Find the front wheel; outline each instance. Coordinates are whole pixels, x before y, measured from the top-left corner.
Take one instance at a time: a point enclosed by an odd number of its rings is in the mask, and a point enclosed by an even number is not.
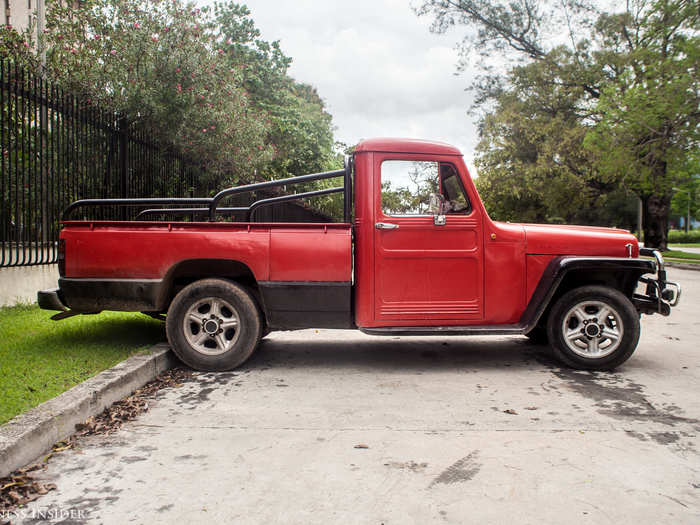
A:
[[[558,300],[550,312],[547,325],[547,333],[555,355],[564,363],[574,368],[589,370],[609,370],[625,362],[632,354],[636,348],[640,334],[639,315],[630,300],[618,290],[602,286],[585,286],[569,291]]]
[[[230,281],[218,279],[204,279],[190,284],[180,291],[171,303],[166,319],[166,329],[168,340],[175,354],[188,366],[201,371],[225,371],[239,366],[253,353],[261,337],[262,323],[260,312],[253,298],[244,288]]]

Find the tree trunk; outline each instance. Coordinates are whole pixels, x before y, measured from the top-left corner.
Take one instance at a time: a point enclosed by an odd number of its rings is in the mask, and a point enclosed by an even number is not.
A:
[[[670,208],[670,197],[654,195],[647,195],[642,198],[643,204],[644,243],[645,247],[658,249],[664,252],[667,248],[668,216]]]

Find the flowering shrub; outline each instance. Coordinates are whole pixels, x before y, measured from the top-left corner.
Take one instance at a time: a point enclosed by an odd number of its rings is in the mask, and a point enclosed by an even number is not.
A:
[[[138,132],[155,142],[200,164],[208,186],[222,186],[334,169],[342,166],[342,160],[334,151],[332,120],[321,98],[313,87],[297,82],[286,73],[292,60],[283,53],[278,42],[268,42],[262,39],[246,7],[233,3],[218,3],[212,8],[198,8],[194,3],[180,0],[87,0],[80,2],[48,1],[47,28],[37,43],[32,41],[33,27],[22,34],[1,27],[0,53],[11,54],[24,65],[35,69],[38,65],[37,51],[46,50],[45,75],[76,95],[83,102],[111,111]],[[314,204],[329,213],[342,209],[339,195],[314,198]],[[334,186],[338,181],[322,181],[299,190]]]
[[[242,75],[237,70],[227,67],[217,51],[218,30],[209,10],[195,8],[193,3],[176,0],[89,0],[78,4],[53,1],[47,11],[47,31],[44,42],[47,48],[47,74],[62,83],[66,88],[118,113],[135,128],[145,129],[153,141],[166,144],[200,163],[208,174],[227,184],[252,179],[252,174],[271,160],[274,151],[266,141],[268,126],[264,112],[253,106],[245,91]]]

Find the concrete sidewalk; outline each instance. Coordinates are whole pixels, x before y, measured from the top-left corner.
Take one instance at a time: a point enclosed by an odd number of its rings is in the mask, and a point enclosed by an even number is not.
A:
[[[672,269],[670,277],[684,283],[684,299],[671,317],[644,317],[641,343],[635,356],[616,373],[583,373],[561,368],[524,337],[476,338],[377,338],[344,331],[307,331],[272,334],[244,369],[225,374],[202,374],[180,388],[161,391],[150,411],[114,435],[87,439],[81,448],[53,457],[46,476],[59,488],[31,504],[16,521],[27,523],[50,511],[71,513],[72,522],[107,523],[398,523],[698,523],[700,519],[700,397],[700,359],[698,355],[700,274]]]

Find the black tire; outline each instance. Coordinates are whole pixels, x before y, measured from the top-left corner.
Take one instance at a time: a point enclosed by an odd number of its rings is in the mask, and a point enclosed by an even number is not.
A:
[[[263,325],[259,309],[253,297],[241,286],[230,281],[219,279],[204,279],[190,284],[178,293],[171,304],[166,317],[166,329],[168,340],[175,354],[186,364],[192,368],[202,371],[223,371],[232,369],[240,365],[248,359],[255,349],[260,339]]]
[[[573,289],[566,293],[556,302],[549,315],[547,326],[547,331],[554,355],[561,361],[571,367],[584,370],[610,370],[625,362],[634,352],[638,344],[640,333],[639,314],[629,299],[618,290],[602,286],[592,285]]]

